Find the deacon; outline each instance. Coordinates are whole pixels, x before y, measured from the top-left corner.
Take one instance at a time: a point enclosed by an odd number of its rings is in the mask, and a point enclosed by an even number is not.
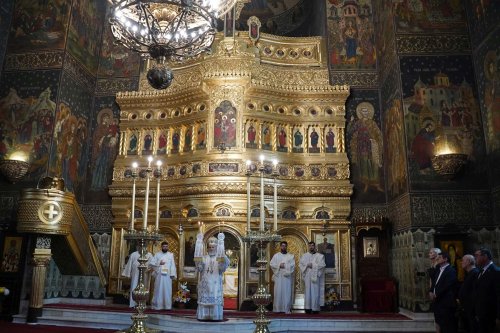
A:
[[[291,314],[293,292],[295,264],[294,255],[287,252],[287,242],[283,240],[280,244],[280,252],[275,254],[270,262],[270,266],[273,272],[274,289],[273,312],[284,312],[288,314]]]
[[[211,236],[208,240],[207,249],[208,254],[203,255],[203,236],[200,232],[197,237],[194,260],[199,273],[198,282],[198,296],[197,319],[201,321],[223,321],[223,275],[230,263],[229,258],[225,255],[224,240],[225,237],[223,233],[219,233],[217,238]]]
[[[126,277],[130,278],[130,282],[129,307],[135,307],[137,303],[133,300],[132,293],[137,286],[139,278],[139,266],[140,264],[138,260],[140,257],[141,245],[137,246],[137,250],[130,254],[129,258],[123,271],[122,270],[122,275]],[[149,272],[145,271],[144,282],[146,289],[149,289],[150,280],[150,276]],[[148,251],[145,255],[147,260],[146,267],[150,263],[152,256]]]
[[[309,242],[309,252],[304,254],[299,261],[299,266],[304,282],[305,312],[310,314],[311,313],[316,314],[320,312],[320,307],[324,305],[324,294],[325,282],[324,277],[326,265],[324,255],[316,252],[316,245],[314,241]]]
[[[150,265],[153,271],[153,275],[155,276],[154,291],[152,303],[152,308],[157,310],[168,309],[172,309],[172,280],[176,278],[176,268],[173,253],[168,251],[168,243],[165,241],[161,243],[161,251],[155,254]]]

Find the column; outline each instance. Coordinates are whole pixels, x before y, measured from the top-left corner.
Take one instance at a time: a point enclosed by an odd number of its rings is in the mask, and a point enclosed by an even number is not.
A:
[[[37,318],[41,316],[43,311],[43,305],[44,291],[48,265],[51,259],[50,238],[46,237],[38,237],[36,246],[31,263],[33,266],[32,284],[27,319],[28,324],[37,322]]]

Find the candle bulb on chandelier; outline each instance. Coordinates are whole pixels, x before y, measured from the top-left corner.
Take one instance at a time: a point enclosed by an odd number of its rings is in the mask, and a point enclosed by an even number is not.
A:
[[[277,168],[278,162],[275,158],[275,160],[273,160],[273,168],[274,186],[273,205],[273,225],[274,231],[277,231],[278,227],[277,210]]]
[[[264,231],[265,221],[265,216],[264,195],[264,179],[263,175],[264,171],[264,157],[262,154],[259,159],[260,159],[260,164],[259,168],[260,174],[260,231]]]
[[[160,207],[160,189],[161,173],[161,169],[162,163],[159,159],[156,163],[157,165],[157,170],[156,174],[157,180],[157,187],[156,206],[156,216],[155,227],[155,231],[158,232],[159,228]]]
[[[149,196],[150,180],[151,164],[153,160],[153,156],[149,156],[148,159],[148,168],[146,174],[146,183],[145,202],[144,206],[143,223],[143,230],[145,231],[147,230],[148,214]]]
[[[138,163],[133,161],[132,166],[132,174],[133,180],[132,195],[132,199],[131,218],[129,228],[130,231],[134,230],[135,212],[135,206],[136,186],[136,182]]]
[[[250,169],[251,161],[247,159],[246,163],[246,167],[247,183],[246,182],[247,188],[247,232],[250,232],[251,228],[251,202],[250,193],[251,189],[250,178],[251,173]]]

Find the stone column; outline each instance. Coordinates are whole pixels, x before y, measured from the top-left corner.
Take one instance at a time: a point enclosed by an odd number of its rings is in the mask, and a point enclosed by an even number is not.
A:
[[[51,258],[50,238],[46,237],[38,237],[32,260],[31,262],[33,266],[32,284],[27,319],[28,324],[37,322],[37,318],[41,316],[43,311],[43,304],[45,284],[47,272],[47,268]]]

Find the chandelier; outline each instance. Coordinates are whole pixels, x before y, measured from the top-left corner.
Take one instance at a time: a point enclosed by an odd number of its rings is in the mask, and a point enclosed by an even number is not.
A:
[[[152,87],[156,89],[165,89],[171,84],[173,77],[172,71],[165,63],[170,60],[179,61],[194,57],[209,50],[216,32],[217,19],[224,16],[235,4],[239,0],[151,0],[147,1],[135,0],[111,0],[111,16],[109,21],[112,33],[118,42],[128,49],[135,51],[145,57],[155,59],[156,65],[148,71],[147,78]]]

